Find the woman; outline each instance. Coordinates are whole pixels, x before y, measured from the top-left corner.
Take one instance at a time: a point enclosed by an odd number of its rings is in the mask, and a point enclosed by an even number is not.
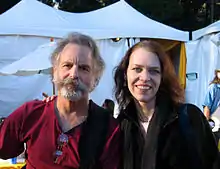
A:
[[[211,116],[215,113],[218,113],[216,112],[218,107],[219,107],[220,101],[220,69],[216,69],[215,72],[215,76],[214,78],[211,82],[209,86],[208,91],[206,95],[205,100],[203,105],[204,109],[204,114],[208,120],[209,120]],[[219,109],[218,111],[220,111]]]
[[[185,128],[192,129],[194,140],[189,142],[185,133],[187,133],[181,129],[180,108],[184,101],[184,91],[181,87],[172,65],[168,57],[160,46],[156,42],[150,41],[142,41],[130,48],[116,69],[115,74],[115,96],[119,105],[119,112],[120,127],[123,139],[123,159],[121,168],[128,169],[198,169],[209,169],[213,168],[218,156],[218,150],[212,133],[208,123],[199,109],[193,105],[187,105],[187,116],[191,125]],[[192,154],[196,156],[193,158]]]

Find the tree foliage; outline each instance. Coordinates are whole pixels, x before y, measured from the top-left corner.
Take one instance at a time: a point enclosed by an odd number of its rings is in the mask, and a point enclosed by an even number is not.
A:
[[[50,6],[54,6],[55,5],[55,1],[51,0],[37,0],[39,1]]]
[[[6,11],[19,2],[21,0],[0,0],[0,14],[4,13]]]
[[[154,20],[156,20],[160,22],[165,23],[172,26],[178,26],[181,22],[180,18],[183,12],[183,8],[179,2],[177,1],[179,0],[137,0],[139,1],[133,0],[129,0],[128,2],[135,8],[142,13],[147,16]]]
[[[211,0],[125,0],[136,9],[151,19],[156,20],[170,26],[183,30],[192,31],[201,28],[210,24],[211,18],[211,6],[210,4]],[[48,5],[53,6],[56,4],[60,10],[71,12],[86,12],[98,9],[118,1],[119,0],[38,0]],[[0,14],[4,12],[20,1],[21,0],[0,0]],[[215,5],[214,9],[214,21],[220,19],[220,5]],[[213,0],[216,2],[220,0]]]
[[[176,28],[184,30],[193,30],[198,29],[208,24],[207,20],[208,16],[207,14],[207,10],[202,10],[204,4],[207,0],[126,0],[129,4],[142,13],[152,19],[163,23]],[[86,12],[98,9],[113,3],[117,1],[117,0],[64,0],[59,0],[59,9],[70,12]],[[48,0],[41,0],[44,1],[50,1]]]
[[[62,10],[69,12],[87,12],[95,10],[101,8],[110,4],[110,0],[56,0],[55,2],[58,3],[59,3],[59,9]],[[54,1],[52,0],[39,0],[42,1],[44,3],[50,4],[52,7],[54,4]]]

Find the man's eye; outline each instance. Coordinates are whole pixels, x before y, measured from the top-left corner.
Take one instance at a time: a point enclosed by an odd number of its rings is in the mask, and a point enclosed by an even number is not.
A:
[[[87,67],[81,66],[79,68],[84,71],[89,72],[91,70]]]
[[[64,67],[69,68],[73,67],[69,64],[65,64]]]

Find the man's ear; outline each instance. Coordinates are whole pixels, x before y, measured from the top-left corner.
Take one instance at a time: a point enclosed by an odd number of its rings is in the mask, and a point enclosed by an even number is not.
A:
[[[53,66],[52,70],[51,74],[52,72],[52,76],[55,72],[56,74],[57,69],[57,65]]]
[[[93,80],[93,83],[91,87],[89,92],[92,92],[97,86],[99,82],[99,79],[97,78]]]
[[[57,67],[55,66],[54,65],[51,69],[51,75],[52,81],[54,79],[54,75],[57,71]]]

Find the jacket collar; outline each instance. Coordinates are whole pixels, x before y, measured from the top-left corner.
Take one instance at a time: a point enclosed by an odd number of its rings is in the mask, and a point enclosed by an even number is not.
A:
[[[168,125],[174,121],[178,118],[177,106],[174,106],[174,105],[171,100],[172,99],[166,98],[162,98],[164,99],[157,100],[155,112],[152,118],[155,118],[156,115],[158,119],[159,117],[159,120],[162,126],[160,127],[164,128]],[[137,110],[133,98],[128,104],[122,113],[120,113],[119,117],[123,119],[127,119],[127,120],[131,121],[137,125],[140,125],[136,123],[134,119],[135,117],[135,113]]]

